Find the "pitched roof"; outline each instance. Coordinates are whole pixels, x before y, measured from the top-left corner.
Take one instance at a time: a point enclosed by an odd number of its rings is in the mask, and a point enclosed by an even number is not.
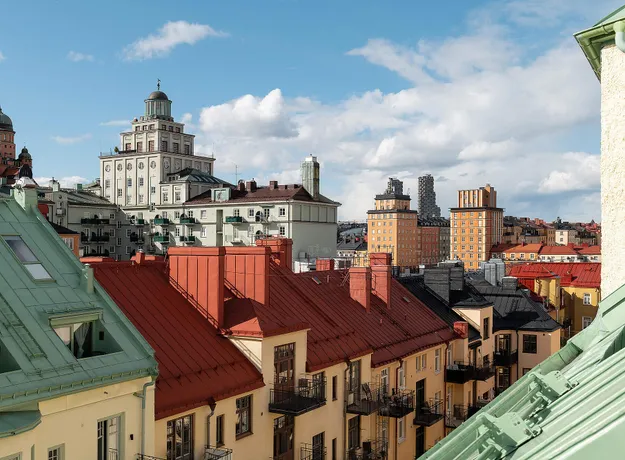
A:
[[[289,184],[287,185],[277,185],[276,187],[262,186],[257,188],[253,191],[249,190],[240,190],[236,188],[232,189],[230,199],[222,203],[257,202],[294,200],[296,201],[315,202],[338,205],[339,204],[322,195],[316,200],[299,184]],[[209,190],[185,202],[186,205],[205,204],[210,204],[214,203],[212,199],[212,192]]]
[[[491,248],[491,253],[501,253],[511,248],[516,246],[517,245],[506,243],[501,243],[496,245]]]
[[[623,434],[619,416],[625,403],[625,395],[619,390],[625,386],[625,373],[621,372],[625,366],[625,285],[601,301],[595,321],[568,341],[566,346],[534,368],[427,452],[422,458],[428,460],[441,460],[457,458],[472,460],[479,458],[527,460],[542,458],[592,458],[600,453],[607,458],[621,458],[620,441]]]
[[[76,206],[93,206],[113,208],[117,208],[117,205],[116,205],[105,198],[88,191],[83,190],[65,189],[61,189],[61,191],[67,194],[66,197],[68,204]],[[43,193],[51,193],[52,189],[49,187],[40,187],[38,190]]]
[[[217,187],[235,187],[228,182],[218,178],[212,175],[194,168],[188,167],[174,173],[167,174],[167,176],[175,182],[189,182],[207,184]]]
[[[484,279],[482,274],[472,274],[468,281],[493,304],[494,313],[493,324],[493,331],[510,330],[554,331],[563,327],[552,318],[539,302],[532,299],[531,295],[519,287],[511,288],[504,286],[493,286]]]
[[[216,328],[170,284],[165,272],[166,267],[163,261],[137,263],[127,262],[96,263],[92,265],[97,279],[154,349],[159,366],[159,374],[156,385],[156,419],[162,418],[206,404],[211,400],[219,400],[263,386],[262,375],[250,361],[226,338],[221,336]]]
[[[561,280],[561,286],[566,287],[566,286],[581,287],[599,288],[601,280],[601,264],[588,262],[566,263],[538,263],[521,264],[512,266],[510,275],[522,279],[530,279],[554,276],[559,276]]]
[[[345,271],[336,270],[295,274],[271,261],[270,268],[270,300],[267,306],[250,300],[232,299],[225,303],[226,326],[236,333],[256,326],[265,336],[299,329],[308,328],[308,355],[307,368],[310,372],[373,352],[371,365],[378,366],[454,338],[453,330],[397,281],[392,280],[390,309],[375,295],[371,294],[371,305],[369,313],[357,302],[351,298]]]
[[[0,198],[0,234],[19,235],[54,282],[36,281],[5,242],[0,242],[0,339],[3,357],[0,363],[0,427],[6,427],[2,418],[16,406],[25,406],[34,402],[120,382],[155,375],[157,371],[152,349],[101,287],[96,282],[93,293],[88,291],[81,280],[89,275],[87,271],[35,207],[27,213],[13,198]],[[50,325],[53,320],[63,324],[62,318],[79,322],[96,321],[106,332],[106,343],[95,339],[92,356],[77,359]]]
[[[508,249],[503,251],[507,254],[512,253],[538,253],[542,247],[542,243],[535,243],[531,244],[522,244],[514,246]]]
[[[576,256],[579,254],[575,250],[567,245],[568,246],[543,246],[540,251],[539,255],[549,256],[550,255],[565,255]]]
[[[79,233],[63,226],[57,224],[51,221],[49,222],[53,229],[60,235],[65,235],[74,234],[78,235]]]
[[[601,255],[601,246],[599,245],[593,245],[595,246],[583,247],[578,250],[580,254],[589,256],[590,255]]]

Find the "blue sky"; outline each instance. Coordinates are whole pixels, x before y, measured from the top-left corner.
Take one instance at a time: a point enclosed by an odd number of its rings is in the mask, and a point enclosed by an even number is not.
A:
[[[322,163],[322,193],[343,202],[342,218],[362,218],[389,175],[402,177],[414,190],[417,176],[428,171],[438,177],[437,191],[442,209],[453,205],[453,190],[493,183],[508,213],[532,216],[598,219],[599,85],[570,34],[591,25],[619,5],[617,1],[599,1],[590,6],[580,1],[518,0],[503,2],[420,2],[267,0],[218,2],[78,2],[23,1],[12,4],[0,46],[0,106],[13,118],[18,147],[26,144],[34,157],[36,176],[64,178],[69,183],[98,176],[98,152],[107,151],[118,144],[119,122],[142,114],[144,98],[154,89],[157,77],[173,102],[174,117],[187,119],[202,152],[217,155],[216,175],[233,181],[235,163],[241,177],[298,181],[298,163],[308,153],[316,154]]]

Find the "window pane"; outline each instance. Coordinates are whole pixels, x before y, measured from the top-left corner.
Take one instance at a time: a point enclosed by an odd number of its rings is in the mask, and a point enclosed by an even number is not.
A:
[[[52,278],[45,268],[40,264],[28,264],[24,266],[29,272],[33,278],[37,280],[52,279]]]
[[[37,262],[37,259],[33,253],[19,236],[5,236],[4,239],[14,252],[18,258],[22,262]]]

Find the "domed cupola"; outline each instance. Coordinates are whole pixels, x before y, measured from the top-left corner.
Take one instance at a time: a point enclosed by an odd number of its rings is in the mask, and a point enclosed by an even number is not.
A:
[[[11,118],[7,115],[2,112],[2,108],[0,106],[0,131],[9,131],[13,132],[13,126]]]
[[[169,121],[173,121],[171,114],[171,105],[172,101],[169,100],[167,95],[164,92],[160,91],[160,80],[158,80],[157,86],[157,90],[152,92],[145,101],[145,118],[155,118]]]

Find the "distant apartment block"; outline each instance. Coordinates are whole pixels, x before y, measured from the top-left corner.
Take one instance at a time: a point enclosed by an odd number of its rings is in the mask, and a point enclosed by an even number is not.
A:
[[[432,175],[428,174],[418,178],[418,207],[419,217],[422,219],[437,218],[441,217],[441,212],[440,208],[436,203],[436,194],[434,188],[434,179]]]

